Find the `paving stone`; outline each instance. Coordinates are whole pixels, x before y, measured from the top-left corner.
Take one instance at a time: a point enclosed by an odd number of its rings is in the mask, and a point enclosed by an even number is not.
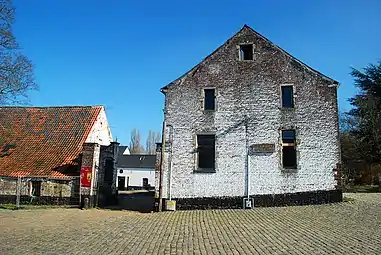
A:
[[[339,254],[381,254],[381,193],[376,194],[345,194],[345,196],[355,198],[354,202],[307,206],[256,208],[252,210],[226,210],[182,211],[144,214],[135,212],[90,209],[83,211],[76,209],[48,209],[12,211],[0,209],[0,254],[145,254]]]

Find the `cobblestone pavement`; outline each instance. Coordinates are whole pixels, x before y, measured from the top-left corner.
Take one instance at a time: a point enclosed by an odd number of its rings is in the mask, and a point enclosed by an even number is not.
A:
[[[381,254],[381,194],[346,194],[346,196],[355,198],[353,202],[324,205],[268,208],[256,208],[252,210],[231,210],[185,211],[143,214],[135,212],[104,210],[52,209],[22,210],[18,211],[0,210],[0,254],[309,254]]]

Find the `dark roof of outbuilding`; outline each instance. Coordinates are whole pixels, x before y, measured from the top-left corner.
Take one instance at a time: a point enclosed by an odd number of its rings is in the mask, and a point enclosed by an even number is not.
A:
[[[119,155],[122,155],[124,152],[128,147],[129,146],[119,146],[118,149]]]
[[[117,165],[118,168],[155,168],[156,156],[157,155],[122,155],[123,151],[119,147],[119,153],[116,165]]]

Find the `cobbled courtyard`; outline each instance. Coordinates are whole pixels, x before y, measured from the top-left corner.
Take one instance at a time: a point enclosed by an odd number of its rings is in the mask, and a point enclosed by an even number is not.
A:
[[[249,210],[230,210],[184,211],[156,213],[139,213],[130,211],[62,209],[41,209],[13,211],[9,210],[0,210],[0,254],[309,254],[381,254],[381,193],[375,194],[345,194],[346,197],[354,198],[354,201],[334,204],[307,206],[260,208]]]

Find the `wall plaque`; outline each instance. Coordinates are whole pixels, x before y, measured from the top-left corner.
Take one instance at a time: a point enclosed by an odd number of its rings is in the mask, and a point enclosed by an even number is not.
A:
[[[273,153],[275,150],[275,144],[273,143],[265,143],[263,144],[255,144],[251,145],[252,152],[255,153]]]

